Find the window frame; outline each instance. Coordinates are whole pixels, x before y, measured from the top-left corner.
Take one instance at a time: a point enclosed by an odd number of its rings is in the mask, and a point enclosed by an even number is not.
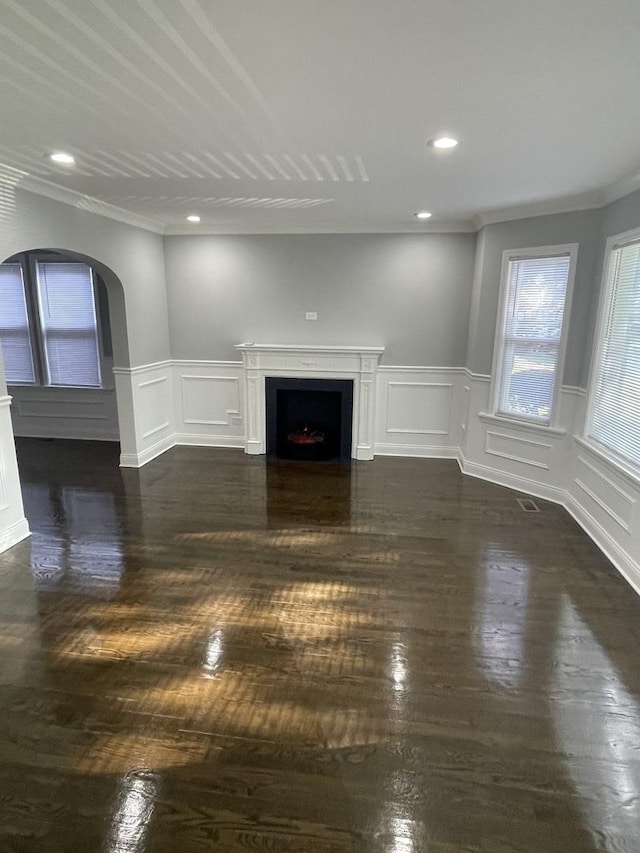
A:
[[[596,394],[597,378],[601,368],[604,356],[604,338],[613,295],[614,283],[613,271],[615,263],[615,251],[627,246],[640,243],[640,227],[608,237],[606,241],[599,299],[592,348],[592,356],[587,389],[583,433],[581,440],[589,449],[599,455],[636,483],[640,483],[640,464],[604,444],[590,433],[593,416],[594,399]]]
[[[493,417],[508,423],[531,426],[546,430],[557,429],[559,421],[558,402],[564,369],[567,346],[579,247],[579,243],[567,243],[524,248],[506,249],[502,254],[498,308],[496,322],[490,391],[491,411]],[[505,345],[505,325],[509,292],[509,269],[512,261],[569,256],[569,266],[561,331],[559,342],[549,420],[502,412],[499,408],[499,401],[502,389]]]
[[[25,312],[27,335],[29,343],[29,351],[32,371],[34,378],[33,382],[16,382],[10,383],[15,387],[38,387],[39,381],[39,366],[38,354],[35,348],[35,339],[36,335],[33,325],[33,316],[27,277],[27,272],[24,261],[22,256],[13,256],[12,259],[8,259],[2,263],[4,265],[19,266]],[[4,352],[2,355],[3,365],[5,369],[5,382],[6,380],[6,370]],[[0,328],[0,337],[2,331]]]
[[[30,383],[11,382],[5,377],[7,387],[28,388],[75,389],[93,391],[105,389],[105,377],[108,373],[104,348],[102,330],[103,320],[101,316],[97,287],[96,274],[91,264],[64,254],[44,251],[30,251],[11,256],[2,263],[15,263],[21,265],[26,304],[35,381]],[[98,354],[98,366],[100,377],[100,385],[53,384],[46,381],[48,377],[44,340],[44,333],[40,315],[37,264],[41,263],[81,264],[90,268],[96,325],[96,339]]]

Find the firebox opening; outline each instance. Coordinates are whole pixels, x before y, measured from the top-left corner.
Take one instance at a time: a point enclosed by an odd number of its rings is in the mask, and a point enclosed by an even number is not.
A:
[[[315,461],[349,460],[351,456],[352,413],[353,401],[353,381],[347,380],[289,379],[266,377],[267,456],[278,458]]]

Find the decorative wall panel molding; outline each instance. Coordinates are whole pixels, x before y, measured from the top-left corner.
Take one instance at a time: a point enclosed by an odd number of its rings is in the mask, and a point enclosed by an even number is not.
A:
[[[78,439],[118,440],[118,427],[116,397],[114,389],[106,389],[12,386],[12,419],[15,436]]]
[[[354,445],[359,459],[371,459],[374,454],[457,459],[463,472],[563,505],[605,553],[631,585],[640,593],[640,481],[634,474],[600,455],[582,437],[586,396],[581,388],[561,388],[558,423],[552,429],[500,419],[489,413],[490,377],[473,374],[462,368],[378,365],[383,348],[255,346],[239,346],[244,362],[193,360],[165,361],[130,369],[114,368],[114,375],[118,388],[118,413],[122,466],[140,467],[176,444],[236,447],[251,453],[264,453],[264,379],[266,375],[354,379]],[[36,393],[29,401],[17,391],[13,418],[50,425],[82,422],[95,430],[96,425],[114,425],[113,416],[104,418],[107,395],[85,398],[75,407],[71,394],[58,395],[57,404],[45,418],[45,404]],[[23,517],[16,518],[16,506],[22,507],[18,483],[4,483],[5,498],[0,493],[0,518],[11,509],[12,519],[3,528],[0,549],[29,534]],[[0,400],[0,440],[3,412],[6,452],[14,452],[7,397]]]
[[[375,452],[384,455],[399,455],[452,458],[456,456],[459,440],[464,372],[462,368],[406,367],[382,365],[377,372],[377,399]]]
[[[448,435],[451,412],[452,383],[419,382],[415,381],[388,381],[386,433],[407,433],[417,435]]]
[[[593,464],[579,454],[577,458],[578,466],[578,474],[575,480],[576,486],[586,495],[620,527],[628,534],[631,532],[631,526],[636,499],[618,484],[609,476],[601,471]]]
[[[550,466],[548,462],[550,453],[553,449],[553,445],[547,442],[538,441],[527,437],[510,435],[487,430],[485,434],[485,454],[501,457],[518,463],[548,470]]]

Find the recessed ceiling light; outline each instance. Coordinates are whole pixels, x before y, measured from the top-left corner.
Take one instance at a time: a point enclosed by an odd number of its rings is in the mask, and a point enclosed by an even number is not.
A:
[[[414,214],[415,217],[423,220],[431,218],[432,214],[431,212],[427,211],[419,211]]]
[[[75,158],[71,155],[65,152],[54,152],[49,155],[49,159],[54,162],[60,164],[69,165],[73,165],[75,162]]]
[[[189,222],[196,223],[200,222],[201,220],[200,216],[195,214],[193,214],[186,217]]]
[[[431,140],[427,143],[432,147],[438,149],[450,149],[454,148],[459,144],[459,140],[452,137],[446,136],[440,136],[442,137],[437,137]]]

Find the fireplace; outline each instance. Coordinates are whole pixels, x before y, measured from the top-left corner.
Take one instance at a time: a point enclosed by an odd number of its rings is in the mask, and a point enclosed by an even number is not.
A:
[[[352,449],[353,380],[265,377],[266,429],[266,451],[268,457],[312,461],[350,461]]]
[[[351,459],[369,460],[374,458],[374,426],[376,375],[378,363],[384,351],[384,347],[366,346],[263,344],[250,342],[236,345],[236,349],[241,353],[243,364],[243,404],[245,415],[245,452],[252,454],[267,453],[266,380],[270,378],[305,380],[348,380],[352,385]]]

